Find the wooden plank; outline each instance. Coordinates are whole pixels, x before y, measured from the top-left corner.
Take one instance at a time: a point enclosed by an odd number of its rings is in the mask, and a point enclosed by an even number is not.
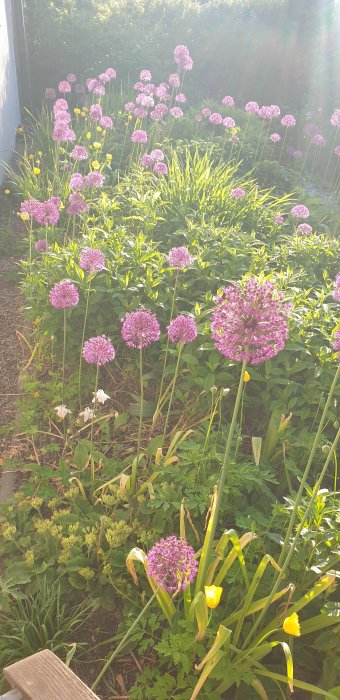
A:
[[[25,700],[55,700],[59,698],[62,700],[98,700],[100,699],[58,658],[49,650],[43,650],[4,669],[4,676],[11,686],[21,691]]]

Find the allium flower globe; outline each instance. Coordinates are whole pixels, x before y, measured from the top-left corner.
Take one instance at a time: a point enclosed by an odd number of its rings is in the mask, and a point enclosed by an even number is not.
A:
[[[180,78],[177,72],[172,74],[170,74],[168,81],[170,86],[174,87],[176,88],[180,86]]]
[[[117,75],[116,70],[111,67],[110,67],[106,69],[106,73],[111,79],[115,79]]]
[[[77,191],[83,190],[85,186],[85,182],[83,176],[80,174],[82,173],[74,172],[70,179],[69,186],[70,190]]]
[[[46,240],[44,239],[38,239],[35,244],[35,250],[38,252],[46,252],[50,247],[46,242]]]
[[[178,107],[174,107],[169,110],[170,115],[174,117],[175,118],[181,118],[183,115],[184,114],[182,110]]]
[[[245,197],[246,193],[245,190],[239,187],[238,187],[231,190],[231,196],[236,199],[240,199],[244,197]]]
[[[58,86],[59,93],[60,92],[64,94],[72,92],[71,91],[71,86],[69,82],[67,81],[61,81]]]
[[[141,158],[141,159],[140,163],[143,168],[153,167],[155,162],[154,158],[149,154],[144,154]]]
[[[294,206],[291,210],[291,215],[296,218],[306,219],[308,218],[310,214],[309,210],[306,206],[302,204],[299,204]]]
[[[211,109],[207,107],[204,108],[203,107],[201,111],[203,116],[207,118],[210,117],[210,116],[212,113]]]
[[[53,109],[56,110],[66,110],[68,109],[68,105],[67,101],[63,98],[58,98],[55,102],[53,106]]]
[[[127,113],[129,113],[133,112],[134,108],[135,108],[135,104],[132,102],[127,102],[126,104],[125,102],[124,108]]]
[[[187,99],[184,93],[178,93],[175,98],[176,101],[180,103],[186,103]]]
[[[281,215],[277,215],[274,219],[274,223],[277,225],[282,225],[284,222],[284,217]]]
[[[90,364],[94,364],[98,367],[108,363],[115,358],[115,349],[110,339],[103,334],[89,339],[84,343],[83,352],[83,357],[86,362]]]
[[[164,152],[160,149],[153,149],[150,154],[154,161],[163,161],[165,157],[164,154]]]
[[[143,349],[160,338],[160,327],[156,316],[149,310],[143,308],[126,314],[123,321],[121,334],[124,340],[129,347],[139,349]]]
[[[290,114],[286,114],[281,120],[281,124],[287,128],[290,128],[295,126],[296,124],[296,120],[294,116]]]
[[[75,75],[76,74],[70,73],[66,76],[67,81],[70,83],[76,82],[77,79]]]
[[[234,128],[236,124],[235,123],[234,119],[230,117],[225,117],[227,118],[223,119],[223,124],[226,128],[230,128],[230,129]]]
[[[88,159],[88,153],[87,149],[83,146],[77,144],[71,152],[71,156],[73,160],[78,160],[82,161]]]
[[[326,143],[326,139],[320,134],[315,134],[311,139],[311,143],[320,147],[323,147]]]
[[[253,113],[257,114],[259,111],[259,106],[257,102],[255,101],[250,101],[246,103],[245,107],[245,111],[251,114],[252,113]]]
[[[212,316],[212,337],[215,342],[216,349],[223,355],[235,361],[244,361],[250,364],[258,364],[270,359],[278,354],[284,347],[288,334],[287,315],[291,306],[284,303],[282,294],[278,292],[272,282],[266,281],[261,284],[251,277],[242,288],[232,285],[224,289],[222,296],[218,297],[217,304]]]
[[[222,100],[222,104],[226,106],[233,107],[235,106],[234,100],[232,96],[225,96]]]
[[[330,122],[333,127],[340,127],[340,109],[337,109],[332,115],[330,121]]]
[[[146,69],[142,69],[139,76],[141,81],[147,82],[151,81],[152,76],[150,70]]]
[[[155,543],[148,553],[147,560],[148,575],[153,578],[162,589],[172,593],[186,589],[196,576],[198,568],[194,549],[189,545],[185,539],[180,539],[173,535]]]
[[[311,228],[313,227],[306,223],[302,223],[298,225],[297,230],[300,233],[307,234],[311,234],[313,229]]]
[[[54,100],[56,96],[56,93],[54,89],[52,88],[46,88],[45,91],[45,98],[50,100]]]
[[[89,116],[91,121],[97,121],[101,119],[102,117],[102,108],[100,104],[92,104],[89,111]]]
[[[170,250],[168,257],[168,262],[170,267],[180,270],[187,268],[191,265],[192,261],[192,257],[186,247],[182,246],[183,247],[175,247]]]
[[[221,114],[214,112],[209,117],[209,122],[215,125],[223,124],[222,123],[223,119]]]
[[[154,173],[158,175],[162,175],[166,176],[168,174],[168,170],[167,165],[163,162],[157,162],[154,164],[153,171]]]
[[[195,321],[192,317],[183,315],[182,314],[172,320],[167,328],[168,336],[170,343],[179,343],[183,345],[191,342],[196,339],[197,335],[197,329]]]
[[[100,249],[92,248],[87,247],[82,250],[79,257],[79,267],[84,270],[92,273],[100,271],[105,268],[105,257]]]
[[[56,308],[60,308],[64,309],[73,307],[77,305],[79,301],[79,295],[78,291],[76,287],[73,283],[68,280],[64,280],[55,284],[49,293],[49,299],[52,306]]]
[[[87,175],[85,179],[85,186],[93,188],[97,187],[101,187],[103,185],[105,178],[103,174],[96,170],[94,170],[87,174]]]
[[[333,344],[333,348],[336,352],[340,351],[340,327],[335,333],[334,337],[335,339]],[[336,358],[340,360],[340,354],[338,354]]]
[[[336,146],[334,149],[334,153],[335,155],[340,156],[340,145]]]
[[[79,215],[89,210],[89,205],[84,198],[80,193],[74,193],[69,196],[69,204],[66,210],[68,214],[73,215]]]
[[[273,143],[278,142],[281,140],[281,136],[277,133],[272,133],[269,138]]]
[[[141,130],[135,130],[131,136],[131,141],[134,143],[139,143],[143,144],[147,143],[148,139],[147,133],[145,131]]]
[[[334,285],[333,296],[336,301],[340,302],[340,273],[338,273],[335,278]]]

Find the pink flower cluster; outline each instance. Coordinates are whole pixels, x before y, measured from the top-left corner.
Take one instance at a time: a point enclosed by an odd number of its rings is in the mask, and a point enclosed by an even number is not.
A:
[[[39,224],[46,226],[52,226],[56,224],[59,218],[60,213],[59,210],[61,205],[61,201],[59,197],[54,196],[42,202],[32,198],[21,203],[20,209],[21,213],[27,214]]]
[[[340,274],[339,272],[336,276],[334,283],[334,285],[333,296],[336,301],[340,302]]]
[[[336,109],[334,113],[332,115],[330,119],[330,122],[332,126],[337,128],[340,127],[340,109]]]
[[[281,140],[281,136],[277,133],[272,133],[269,138],[273,143],[278,142]]]
[[[306,219],[308,218],[310,214],[309,210],[305,205],[301,204],[297,204],[291,209],[291,213],[293,217],[297,218]]]
[[[240,199],[244,197],[245,197],[246,193],[244,189],[239,187],[238,187],[231,190],[231,196],[236,199]]]
[[[257,112],[258,116],[263,119],[267,119],[271,120],[276,117],[280,116],[280,108],[276,105],[263,105]]]
[[[149,310],[142,308],[136,311],[127,313],[124,318],[122,326],[122,336],[127,345],[130,347],[138,349],[143,349],[160,338],[160,327],[156,316]]]
[[[222,104],[229,107],[234,107],[235,105],[234,100],[232,96],[224,96],[222,100]]]
[[[56,308],[60,308],[64,309],[76,306],[79,301],[79,295],[78,291],[76,287],[73,283],[68,280],[64,280],[55,284],[50,291],[49,296],[50,303]]]
[[[165,163],[163,163],[165,155],[161,149],[153,149],[150,154],[144,154],[141,159],[140,164],[141,162],[141,167],[146,168],[152,167],[155,174],[167,175],[168,171],[167,167]]]
[[[83,161],[88,159],[88,152],[85,146],[78,145],[77,144],[71,152],[71,156],[73,160],[76,160]]]
[[[255,101],[250,101],[246,103],[245,107],[245,111],[249,113],[250,114],[258,114],[259,110],[259,106],[257,102]]]
[[[236,125],[234,119],[230,117],[227,117],[223,119],[223,122],[222,122],[225,127],[231,129],[235,128]]]
[[[100,249],[86,247],[81,251],[79,259],[79,267],[86,271],[92,273],[100,271],[105,268],[105,257]]]
[[[222,124],[223,119],[222,115],[217,112],[213,112],[209,117],[209,122],[215,125],[219,125]]]
[[[81,173],[76,172],[71,176],[69,186],[72,191],[78,192],[88,187],[91,188],[101,187],[103,184],[105,179],[104,175],[97,170],[93,170],[84,177]]]
[[[296,120],[294,116],[290,114],[286,114],[281,120],[281,124],[287,128],[291,128],[295,126],[296,124]]]
[[[333,344],[333,348],[336,352],[340,351],[340,332],[340,327],[335,333],[334,337],[335,339]],[[337,356],[337,359],[340,360],[340,352],[339,353]]]
[[[71,120],[71,116],[68,111],[68,104],[66,100],[62,98],[58,98],[55,102],[53,106],[54,122],[54,126],[52,134],[52,140],[59,143],[66,141],[74,141],[76,138],[75,132],[69,127]]]
[[[212,337],[215,342],[215,346],[221,354],[235,361],[244,361],[251,364],[259,364],[277,355],[284,347],[288,334],[288,327],[286,318],[290,307],[283,302],[282,294],[277,291],[272,283],[267,281],[261,284],[251,277],[242,288],[232,285],[223,290],[223,295],[217,298],[217,306],[213,312],[212,321]]]
[[[143,144],[147,143],[148,139],[147,133],[145,131],[141,130],[137,130],[132,133],[131,137],[131,141],[134,143],[138,143]]]
[[[69,204],[67,209],[67,213],[71,215],[79,215],[88,211],[89,209],[89,205],[81,194],[76,192],[69,195]]]
[[[90,364],[94,364],[98,367],[108,363],[115,358],[115,349],[110,339],[104,335],[100,335],[89,339],[84,343],[83,352],[83,357],[86,362]]]
[[[190,71],[193,66],[193,61],[190,56],[189,49],[184,45],[178,45],[174,50],[174,60],[182,70],[186,71]]]
[[[184,345],[193,341],[197,336],[197,329],[196,324],[193,318],[189,316],[186,316],[182,314],[172,320],[167,328],[169,341],[172,343],[179,343]]]
[[[186,247],[182,246],[183,247],[175,247],[170,250],[168,257],[168,262],[170,267],[175,269],[182,270],[189,267],[192,262],[192,258],[189,252]]]
[[[159,540],[150,550],[147,556],[147,561],[148,575],[153,578],[160,587],[170,593],[174,593],[186,589],[195,578],[197,573],[198,567],[194,549],[189,545],[185,539],[180,539],[173,535],[163,539]]]
[[[301,223],[297,228],[297,232],[305,234],[311,234],[313,229],[311,228],[313,227],[306,223]]]

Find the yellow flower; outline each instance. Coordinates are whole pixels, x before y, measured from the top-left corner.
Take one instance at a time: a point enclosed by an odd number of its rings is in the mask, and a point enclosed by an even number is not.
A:
[[[246,370],[244,373],[243,379],[245,383],[250,381],[251,378],[249,373]]]
[[[37,150],[37,155],[40,157],[42,157],[43,153],[40,149],[38,152]]]
[[[33,397],[35,398],[39,398],[40,396],[40,392],[36,391],[37,392],[33,392]]]
[[[96,128],[97,132],[100,132],[98,133],[102,132],[102,127],[98,125]]]
[[[93,147],[97,150],[101,148],[101,144],[98,142],[94,142],[93,145]]]
[[[40,172],[40,168],[36,167],[33,168],[33,172],[35,175],[39,175],[41,171]]]
[[[8,195],[10,194],[10,189],[5,189],[4,192],[7,196]]]
[[[24,221],[25,221],[29,220],[29,214],[26,212],[22,213],[18,212],[18,216]]]
[[[112,159],[112,155],[108,153],[107,155],[106,153],[106,160],[111,161]]]
[[[36,162],[37,165],[40,165],[41,163],[40,159],[37,159]]]
[[[214,609],[219,605],[223,588],[213,585],[208,586],[204,586],[205,597],[208,608]]]
[[[86,135],[86,137],[88,140],[91,139],[91,132],[87,132]]]
[[[289,617],[285,618],[285,619],[283,623],[283,630],[288,634],[294,636],[300,636],[301,631],[300,630],[299,618],[296,612],[293,612]]]
[[[84,111],[81,111],[80,114],[80,116],[85,117],[86,115]]]
[[[80,115],[81,113],[81,109],[77,107],[75,108],[73,109],[75,110],[73,110],[76,115]]]
[[[88,111],[88,107],[83,106],[85,107],[83,107],[83,112],[87,113]]]
[[[33,154],[31,154],[27,157],[31,160],[34,158]]]
[[[17,131],[20,133],[23,133],[24,131],[23,127],[18,127]]]
[[[97,160],[93,160],[95,161],[92,161],[92,167],[96,170],[100,168],[100,164]]]

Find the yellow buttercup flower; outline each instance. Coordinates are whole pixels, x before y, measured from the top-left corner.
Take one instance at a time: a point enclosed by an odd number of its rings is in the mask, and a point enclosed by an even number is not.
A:
[[[91,139],[91,132],[87,132],[86,135],[86,139],[89,139],[87,140]]]
[[[18,127],[17,131],[20,133],[23,133],[24,131],[23,127]]]
[[[18,211],[18,216],[24,221],[30,220],[29,219],[29,214],[26,212],[23,213],[19,212]]]
[[[43,153],[40,149],[38,152],[37,150],[37,155],[40,157],[42,157]]]
[[[208,586],[204,586],[205,597],[208,608],[214,609],[219,605],[223,589],[224,588],[213,585]]]
[[[112,159],[112,155],[108,153],[107,155],[106,153],[106,160],[111,161]]]
[[[93,147],[97,150],[99,150],[101,148],[101,144],[100,143],[95,141],[93,144]]]
[[[10,194],[10,189],[5,189],[4,192],[7,196],[8,195]]]
[[[244,382],[249,382],[251,378],[249,373],[246,371],[245,370],[243,378]]]
[[[102,127],[98,125],[96,128],[97,132],[100,132],[98,133],[102,132]]]
[[[35,158],[34,157],[33,154],[29,154],[28,158],[31,160]]]
[[[75,110],[73,110],[76,115],[80,115],[81,113],[81,109],[77,107],[75,108],[73,109]]]
[[[301,633],[301,630],[299,622],[299,618],[296,612],[293,612],[289,617],[285,618],[285,619],[283,623],[283,629],[286,633],[290,635],[299,637]]]
[[[92,161],[92,166],[95,170],[100,168],[100,164],[97,160],[93,160],[95,161]]]
[[[80,116],[85,117],[86,115],[84,111],[83,110],[80,112]]]
[[[39,175],[41,171],[40,172],[40,168],[36,167],[33,168],[33,172],[35,175]]]

